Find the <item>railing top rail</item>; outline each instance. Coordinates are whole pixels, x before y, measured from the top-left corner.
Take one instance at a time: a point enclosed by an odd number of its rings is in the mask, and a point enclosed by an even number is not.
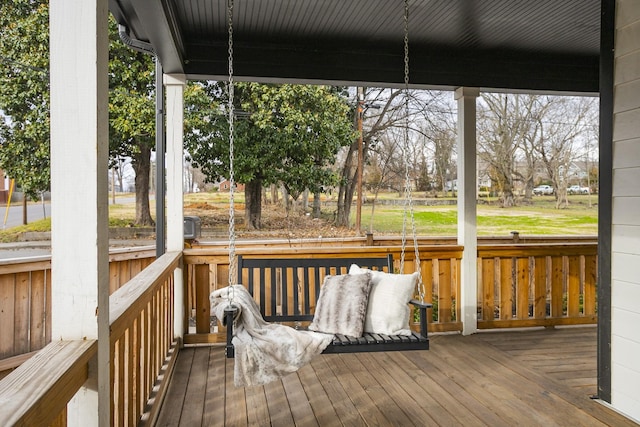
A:
[[[51,268],[51,255],[41,255],[37,256],[9,258],[0,260],[0,274],[7,274],[49,269]],[[109,261],[120,261],[139,258],[144,258],[155,257],[155,247],[147,246],[142,247],[116,248],[110,248]]]
[[[127,259],[147,257],[156,257],[156,250],[155,246],[139,246],[137,247],[110,248],[109,255],[110,261],[127,260]]]
[[[110,297],[110,316],[111,336],[113,340],[119,337],[118,331],[125,329],[131,320],[139,314],[142,308],[146,305],[146,301],[143,297],[151,293],[158,284],[163,283],[166,278],[179,264],[182,254],[181,252],[167,252],[138,274],[125,285],[114,292]]]
[[[39,257],[23,258],[7,259],[0,261],[0,274],[11,274],[41,270],[47,270],[51,268],[51,260],[50,255],[46,257]]]
[[[598,243],[592,243],[520,243],[514,244],[504,244],[482,245],[478,245],[478,256],[483,258],[494,257],[529,256],[545,256],[549,255],[554,256],[567,255],[565,256],[578,255],[597,255]]]
[[[19,264],[23,264],[43,262],[50,262],[51,258],[51,255],[39,255],[41,256],[22,257],[10,258],[0,259],[0,267],[2,266]]]
[[[275,258],[280,257],[292,258],[293,257],[307,257],[316,255],[326,258],[328,255],[338,257],[347,257],[351,254],[360,254],[383,255],[397,252],[401,250],[400,246],[356,246],[348,247],[344,246],[328,247],[319,247],[289,247],[285,248],[273,247],[265,248],[261,247],[251,248],[246,247],[237,249],[237,254],[247,256],[254,255],[263,257],[267,255]],[[183,252],[185,256],[219,255],[228,253],[226,248],[199,248],[197,249],[185,249]],[[424,251],[443,252],[458,252],[464,248],[459,245],[444,245],[422,246],[419,247]]]
[[[288,239],[239,239],[235,242],[238,247],[281,246],[309,247],[327,244],[337,246],[362,245],[367,242],[367,237],[349,236],[351,237],[316,237]],[[597,235],[529,235],[523,234],[519,236],[520,241],[525,241],[529,243],[560,242],[597,242]],[[417,236],[420,245],[427,244],[456,244],[457,236]],[[507,243],[513,240],[513,236],[489,236],[479,235],[477,239],[479,244],[493,244],[493,242],[503,242]],[[226,247],[229,243],[225,240],[202,240],[193,243],[193,247],[206,248]],[[401,237],[397,235],[388,235],[380,234],[373,236],[374,245],[378,244],[387,245],[395,241],[400,242]]]
[[[49,344],[11,373],[0,381],[0,425],[4,426],[19,425],[49,425],[54,418],[64,409],[68,402],[87,379],[88,368],[87,364],[97,351],[97,340],[76,340],[74,341],[55,341]]]

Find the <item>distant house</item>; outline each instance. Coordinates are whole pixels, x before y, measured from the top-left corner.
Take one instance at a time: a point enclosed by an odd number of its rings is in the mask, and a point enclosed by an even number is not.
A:
[[[0,168],[0,203],[2,204],[6,203],[8,199],[9,185],[9,180],[5,175],[4,171]]]
[[[230,183],[228,180],[224,180],[219,183],[218,187],[218,191],[223,192],[229,192],[230,190]],[[242,192],[244,192],[245,189],[245,185],[240,183],[235,182],[235,191]]]

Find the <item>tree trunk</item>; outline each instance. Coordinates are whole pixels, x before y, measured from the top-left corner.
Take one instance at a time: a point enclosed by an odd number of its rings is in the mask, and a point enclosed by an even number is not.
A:
[[[348,227],[351,206],[355,188],[356,177],[355,176],[356,172],[353,166],[353,159],[355,151],[355,144],[352,144],[346,157],[344,166],[342,170],[341,177],[342,178],[338,196],[336,222],[336,226]]]
[[[285,210],[285,211],[289,212],[290,206],[290,199],[289,194],[285,186],[281,184],[282,198],[282,206]]]
[[[262,186],[260,180],[254,180],[245,184],[245,223],[247,229],[261,229],[261,218]]]
[[[27,196],[26,191],[23,190],[23,197],[22,204],[23,210],[22,208],[23,218],[23,225],[27,225],[28,224],[28,220],[27,209],[28,209]]]
[[[151,151],[150,147],[140,144],[140,153],[134,154],[132,163],[135,173],[136,210],[135,225],[140,226],[153,226],[155,223],[151,216],[149,200],[149,183],[150,161],[150,155]]]
[[[309,190],[307,189],[305,189],[302,195],[302,208],[303,212],[307,212],[307,211],[309,207],[308,199],[309,197]]]
[[[534,181],[532,173],[529,178],[527,178],[525,185],[525,198],[528,202],[532,199],[533,195]]]
[[[116,178],[118,182],[119,188],[119,192],[123,192],[125,191],[124,187],[123,178],[122,167],[117,167],[116,170]]]
[[[318,192],[314,193],[313,206],[313,212],[312,214],[313,218],[320,218],[321,212],[321,201],[320,194],[321,193]]]
[[[513,193],[513,191],[511,187],[507,188],[505,188],[502,193],[501,200],[501,204],[503,208],[507,208],[515,206],[515,199]]]

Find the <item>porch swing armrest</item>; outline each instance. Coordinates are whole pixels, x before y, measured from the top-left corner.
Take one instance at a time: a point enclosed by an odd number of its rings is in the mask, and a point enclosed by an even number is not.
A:
[[[234,348],[232,343],[233,333],[233,326],[235,317],[239,308],[231,306],[224,309],[223,325],[226,326],[227,333],[226,334],[226,343],[225,352],[227,358],[234,358]]]
[[[428,337],[427,323],[428,323],[427,313],[427,309],[432,307],[432,303],[426,303],[415,299],[411,299],[410,303],[419,309],[420,329],[419,329],[421,337],[427,339]]]
[[[426,303],[416,299],[412,299],[411,301],[410,299],[410,303],[418,308],[425,308],[425,309],[433,307],[431,303]]]

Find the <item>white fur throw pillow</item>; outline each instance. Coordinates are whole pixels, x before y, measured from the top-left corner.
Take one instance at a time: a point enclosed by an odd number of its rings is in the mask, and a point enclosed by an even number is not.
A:
[[[371,274],[372,287],[370,293],[364,329],[365,332],[392,335],[411,335],[409,324],[410,309],[408,303],[414,296],[419,273],[405,274],[394,274],[361,268],[354,264],[349,268],[349,274]]]
[[[353,275],[347,274],[345,275],[326,276],[320,292],[313,320],[309,326],[309,330],[332,334],[341,334],[356,337],[362,337],[371,285],[371,274],[361,274]]]

